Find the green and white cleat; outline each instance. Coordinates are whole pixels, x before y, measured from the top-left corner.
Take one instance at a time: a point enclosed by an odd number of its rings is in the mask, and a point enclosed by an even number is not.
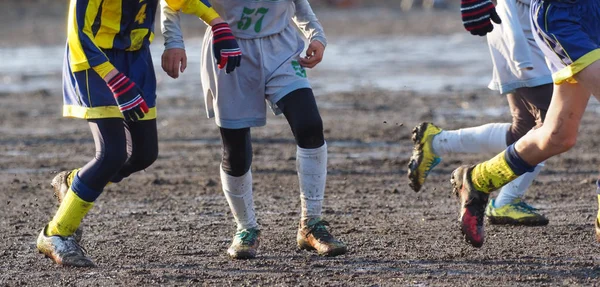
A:
[[[237,231],[233,238],[233,241],[227,252],[230,257],[234,259],[251,259],[256,257],[257,250],[259,246],[260,240],[260,230],[256,228],[250,228]]]
[[[52,180],[51,185],[54,191],[54,195],[57,199],[59,205],[61,204],[63,199],[68,191],[70,187],[68,179],[72,172],[77,172],[78,169],[74,170],[68,171],[63,171],[57,174]],[[81,226],[74,232],[73,236],[77,242],[81,242],[82,238],[82,234],[83,232]]]
[[[57,264],[62,266],[79,267],[94,267],[96,266],[91,259],[86,256],[84,250],[73,236],[61,237],[63,236],[45,236],[47,225],[41,232],[37,240],[37,249],[47,257],[51,259]]]
[[[486,216],[491,224],[502,225],[541,226],[548,225],[549,220],[535,208],[529,205],[520,199],[515,199],[514,201],[499,208],[495,207],[495,199],[490,200],[486,209]]]
[[[420,190],[431,170],[441,162],[441,158],[433,151],[432,142],[433,138],[443,130],[429,122],[423,122],[415,127],[412,132],[412,140],[414,144],[413,148],[413,152],[408,164],[408,177],[410,181],[409,186],[416,192]]]

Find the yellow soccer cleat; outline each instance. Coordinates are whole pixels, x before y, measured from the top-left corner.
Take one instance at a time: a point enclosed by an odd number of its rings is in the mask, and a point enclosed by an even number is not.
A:
[[[256,257],[257,251],[260,241],[260,230],[256,228],[251,228],[249,229],[244,229],[236,232],[234,236],[233,241],[231,245],[227,251],[228,255],[233,259],[251,259]]]
[[[522,199],[516,199],[511,203],[498,208],[494,207],[495,200],[491,199],[486,209],[486,216],[491,224],[504,225],[540,226],[546,225],[550,222],[544,215],[540,214],[537,210],[521,200]]]
[[[412,132],[412,140],[414,144],[413,152],[408,164],[408,177],[410,181],[409,186],[416,192],[420,190],[426,179],[430,171],[441,162],[441,158],[433,151],[432,144],[433,138],[443,130],[429,122],[423,122],[415,127]]]

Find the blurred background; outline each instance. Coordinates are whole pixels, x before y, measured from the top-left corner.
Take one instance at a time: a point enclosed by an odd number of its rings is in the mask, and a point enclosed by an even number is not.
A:
[[[360,89],[409,90],[419,92],[443,92],[460,90],[484,89],[489,79],[491,65],[484,38],[472,36],[464,31],[460,19],[458,2],[454,0],[320,0],[311,2],[317,15],[324,26],[329,39],[329,44],[323,62],[309,73],[317,95]],[[8,94],[37,91],[50,94],[60,93],[60,81],[66,31],[67,0],[2,0],[0,6],[0,93]],[[163,50],[163,40],[160,34],[160,16],[157,14],[156,32],[157,36],[152,46],[159,87],[159,96],[199,96],[199,59],[201,40],[206,26],[199,19],[185,15],[182,22],[189,62],[187,71],[177,80],[170,79],[160,70],[160,56]]]

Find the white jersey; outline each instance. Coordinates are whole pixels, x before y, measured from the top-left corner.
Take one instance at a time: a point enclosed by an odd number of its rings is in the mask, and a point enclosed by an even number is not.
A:
[[[212,0],[213,7],[219,14],[230,26],[236,38],[249,39],[264,37],[280,33],[290,24],[295,13],[295,7],[292,0],[233,0]]]
[[[310,5],[307,0],[210,0],[211,5],[230,26],[234,35],[239,39],[253,39],[267,37],[272,35],[281,33],[289,26],[295,24],[309,41],[318,40],[326,46],[327,42],[322,26],[315,15]],[[165,1],[161,1],[162,11],[162,30],[166,40],[165,44],[167,49],[174,48],[184,48],[183,41],[179,24],[179,17],[178,13],[172,10],[167,6]]]
[[[277,103],[284,97],[296,90],[310,88],[306,72],[299,62],[305,43],[298,32],[298,27],[310,41],[318,41],[326,45],[325,35],[307,0],[211,0],[212,6],[230,26],[242,52],[241,66],[236,68],[234,72],[228,75],[216,65],[214,52],[212,48],[212,31],[209,26],[206,32],[202,46],[201,77],[206,109],[208,117],[214,117],[218,126],[231,129],[261,126],[266,124],[267,102],[275,114],[282,113]],[[166,49],[175,48],[184,48],[179,22],[178,13],[163,5],[163,32]]]

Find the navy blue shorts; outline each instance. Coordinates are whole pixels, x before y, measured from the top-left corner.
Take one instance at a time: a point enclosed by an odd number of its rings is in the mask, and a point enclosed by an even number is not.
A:
[[[72,72],[69,62],[69,50],[67,46],[63,68],[63,97],[64,101],[63,112],[63,116],[70,117],[88,119],[113,118],[123,118],[112,93],[103,79],[92,69],[76,72]],[[145,47],[137,51],[109,50],[103,51],[115,68],[126,75],[142,89],[144,98],[150,110],[142,120],[150,120],[156,118],[156,79],[150,52],[149,48]]]
[[[532,24],[535,39],[547,59],[549,67],[553,74],[553,80],[556,85],[564,82],[577,83],[573,76],[594,62],[600,59],[600,0],[533,0],[531,4]]]

